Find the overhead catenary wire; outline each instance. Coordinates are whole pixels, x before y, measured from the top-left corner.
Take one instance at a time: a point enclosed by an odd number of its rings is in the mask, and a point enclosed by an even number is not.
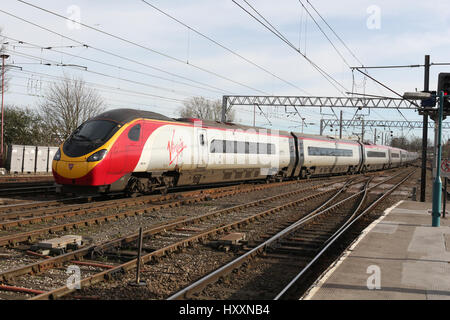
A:
[[[183,102],[183,100],[170,97],[166,97],[164,96],[147,93],[140,92],[126,89],[120,88],[115,87],[88,81],[84,81],[85,83],[90,85],[95,86],[106,88],[110,88],[111,90],[118,91],[116,90],[127,92],[134,94],[137,94],[147,96],[158,99],[173,101],[179,102]],[[66,81],[75,81],[75,80],[68,78],[61,77],[50,75],[43,73],[34,71],[26,70],[22,69],[24,70],[11,70],[11,72],[17,72],[29,74],[33,74],[37,75],[56,79]]]
[[[279,31],[263,16],[250,4],[246,0],[242,0],[262,19],[267,23],[265,23],[259,19],[240,4],[235,1],[237,0],[232,0],[234,3],[249,15],[258,22],[298,53],[312,65],[331,85],[341,93],[345,95],[345,92],[348,91],[346,88],[330,75],[322,69],[291,43],[283,34]],[[330,107],[334,115],[338,118],[338,117],[333,108]],[[336,86],[336,84],[345,90],[343,91]]]
[[[367,69],[361,61],[345,43],[342,39],[318,11],[310,2],[309,0],[306,0],[307,2],[316,13],[328,27],[332,32],[355,59],[356,60],[361,64],[361,67],[351,67],[346,63],[349,67],[349,68],[353,70],[355,69],[363,74],[364,76],[369,78],[375,82],[380,85],[399,96],[403,97],[390,88],[372,77],[369,75]],[[403,114],[398,108],[397,110],[404,119],[409,122]],[[309,12],[300,0],[299,1],[308,13],[310,13]],[[325,34],[321,28],[319,27],[320,29],[331,43],[331,41]],[[365,69],[367,73],[362,72],[359,68]],[[359,110],[357,109],[354,116],[352,117],[354,118]],[[316,22],[312,16],[310,15],[312,19]],[[412,103],[417,106],[416,104],[410,101]],[[364,87],[365,89],[365,85],[364,83]]]
[[[115,68],[121,70],[123,70],[156,78],[161,79],[175,83],[182,84],[191,87],[195,88],[209,91],[217,93],[223,93],[219,91],[193,85],[179,81],[171,79],[165,78],[155,75],[140,71],[120,66],[115,65],[92,59],[79,56],[57,50],[54,50],[37,45],[35,45],[35,43],[33,48],[39,49],[52,50],[52,51],[73,57],[79,58],[83,60],[89,61]],[[4,37],[6,38],[13,39],[9,37],[8,37]],[[33,44],[27,42],[28,44],[33,45]],[[18,52],[16,51],[11,51],[14,52]]]
[[[153,85],[146,83],[112,75],[96,71],[86,69],[81,71],[105,77],[123,81],[148,87],[160,90],[166,91],[180,95],[189,95],[194,96],[195,94],[190,93],[172,89],[162,87]],[[23,57],[37,61],[46,61],[55,66],[68,67],[74,67],[78,69],[77,66],[71,65],[61,64],[57,61],[39,57],[16,51],[9,50],[5,50],[12,55],[14,54]]]
[[[310,94],[304,90],[291,82],[284,79],[270,71],[256,63],[224,45],[194,28],[191,26],[174,17],[166,12],[145,0],[141,0],[142,2],[156,10],[167,17],[187,28],[191,31],[204,38],[225,50],[230,53],[236,56],[259,69],[285,83],[307,94]]]
[[[135,64],[161,72],[169,75],[196,83],[201,85],[207,87],[227,93],[233,93],[206,83],[203,83],[199,81],[180,75],[168,71],[142,62],[122,55],[87,44],[73,38],[69,37],[50,29],[35,23],[29,20],[19,17],[18,16],[0,9],[0,12],[7,15],[26,23],[56,35],[60,37],[85,46],[96,51],[112,56]]]
[[[340,57],[346,65],[350,68],[350,65],[342,54],[334,44],[315,19],[309,11],[305,6],[301,0],[298,0],[307,13],[311,18],[318,28],[328,41],[335,50]]]
[[[110,93],[117,93],[117,91],[120,91],[122,95],[143,98],[149,98],[162,100],[168,102],[177,102],[181,103],[185,100],[168,97],[163,96],[150,94],[145,92],[141,92],[137,91],[100,84],[93,82],[83,81],[87,84],[95,88],[99,91]],[[27,70],[11,70],[11,71],[19,73],[27,74],[33,76],[38,76],[44,78],[58,80],[73,82],[76,80],[68,78],[50,75],[45,73]],[[35,80],[50,83],[57,83],[54,81],[38,79]],[[30,78],[14,75],[14,78],[20,78],[28,80]]]
[[[258,22],[298,53],[306,60],[337,90],[341,93],[345,95],[344,92],[348,91],[342,84],[321,68],[296,47],[286,38],[265,18],[252,6],[245,0],[243,0],[253,11],[265,21],[267,22],[267,24],[259,19],[240,4],[236,0],[232,0],[234,3],[249,15]],[[344,91],[340,90],[344,88]]]
[[[174,61],[191,67],[201,71],[217,77],[230,82],[247,88],[248,89],[265,94],[269,94],[261,90],[254,88],[239,81],[234,80],[218,73],[192,63],[188,63],[181,59],[174,57],[170,55],[151,48],[145,45],[132,41],[120,36],[102,30],[91,26],[81,22],[73,20],[69,18],[52,11],[36,5],[30,3],[22,0],[17,0],[17,1],[60,18],[80,25],[87,28],[121,41],[132,45],[148,51],[159,55]]]
[[[379,81],[375,79],[371,76],[365,73],[359,69],[355,69],[359,72],[363,74],[380,85],[387,89],[396,95],[402,98],[403,98],[403,96],[399,94],[399,93],[385,85]],[[420,108],[416,103],[408,99],[404,99],[406,100],[417,107]],[[399,109],[397,109],[404,119],[409,122],[409,121],[403,114]]]
[[[346,44],[342,39],[335,31],[330,25],[322,16],[315,7],[311,4],[309,0],[306,0],[307,2],[316,13],[327,26],[332,32],[336,37],[349,52],[361,65],[362,66],[364,65],[360,60],[354,53]]]
[[[141,102],[131,101],[127,101],[113,98],[109,97],[104,97],[105,104],[108,106],[112,106],[123,107],[125,102],[126,103],[128,108],[131,105],[139,106],[142,107],[151,108],[152,110],[157,109],[163,110],[167,112],[167,108],[162,107],[160,106],[152,105],[147,103],[147,104]],[[27,96],[32,97],[45,98],[45,95],[42,94],[32,93],[27,92],[27,93],[15,91],[9,91],[10,94],[15,94]],[[11,84],[12,87],[28,87],[26,86],[14,83]],[[121,103],[122,104],[113,104],[109,103],[109,101]]]
[[[213,89],[210,89],[206,87],[197,86],[184,82],[172,79],[167,78],[141,71],[120,66],[89,58],[54,49],[54,47],[48,46],[43,46],[35,44],[30,42],[19,40],[13,38],[8,36],[3,37],[14,41],[18,41],[30,45],[26,48],[33,49],[47,50],[69,56],[70,57],[76,58],[87,61],[92,62],[106,66],[130,72],[147,76],[174,83],[180,84],[194,88],[200,89],[208,91],[222,94],[224,92]],[[66,46],[70,48],[73,46]]]

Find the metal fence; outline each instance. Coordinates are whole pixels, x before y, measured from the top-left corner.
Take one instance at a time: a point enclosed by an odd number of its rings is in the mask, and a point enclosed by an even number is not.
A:
[[[6,168],[11,174],[16,173],[46,173],[52,171],[52,161],[54,156],[58,149],[58,147],[39,146],[8,145]]]

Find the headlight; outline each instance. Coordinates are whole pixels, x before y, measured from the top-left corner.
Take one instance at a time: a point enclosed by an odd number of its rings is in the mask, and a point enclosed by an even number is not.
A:
[[[58,149],[54,156],[53,160],[58,161],[59,161],[61,157],[61,153],[59,147]]]
[[[88,163],[89,162],[92,162],[99,161],[103,159],[107,152],[107,149],[103,149],[96,152],[87,158]]]

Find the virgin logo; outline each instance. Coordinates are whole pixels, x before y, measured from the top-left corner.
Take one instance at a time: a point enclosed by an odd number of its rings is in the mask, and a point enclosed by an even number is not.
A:
[[[74,164],[70,163],[68,165],[69,171],[70,169],[71,171],[74,166]]]
[[[186,147],[184,143],[180,138],[179,142],[175,143],[174,138],[175,130],[173,130],[172,140],[168,142],[167,150],[168,148],[169,152],[169,165],[170,165],[175,162],[176,166],[178,164],[178,160],[180,155],[182,152]]]

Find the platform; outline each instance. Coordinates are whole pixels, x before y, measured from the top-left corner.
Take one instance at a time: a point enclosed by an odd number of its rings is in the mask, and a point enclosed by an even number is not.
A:
[[[384,214],[365,229],[361,235],[343,255],[331,266],[302,298],[306,300],[362,300],[391,299],[416,300],[437,299],[450,299],[450,217],[441,218],[441,227],[431,227],[431,203],[425,203],[410,201],[401,201],[394,206],[386,210]]]

